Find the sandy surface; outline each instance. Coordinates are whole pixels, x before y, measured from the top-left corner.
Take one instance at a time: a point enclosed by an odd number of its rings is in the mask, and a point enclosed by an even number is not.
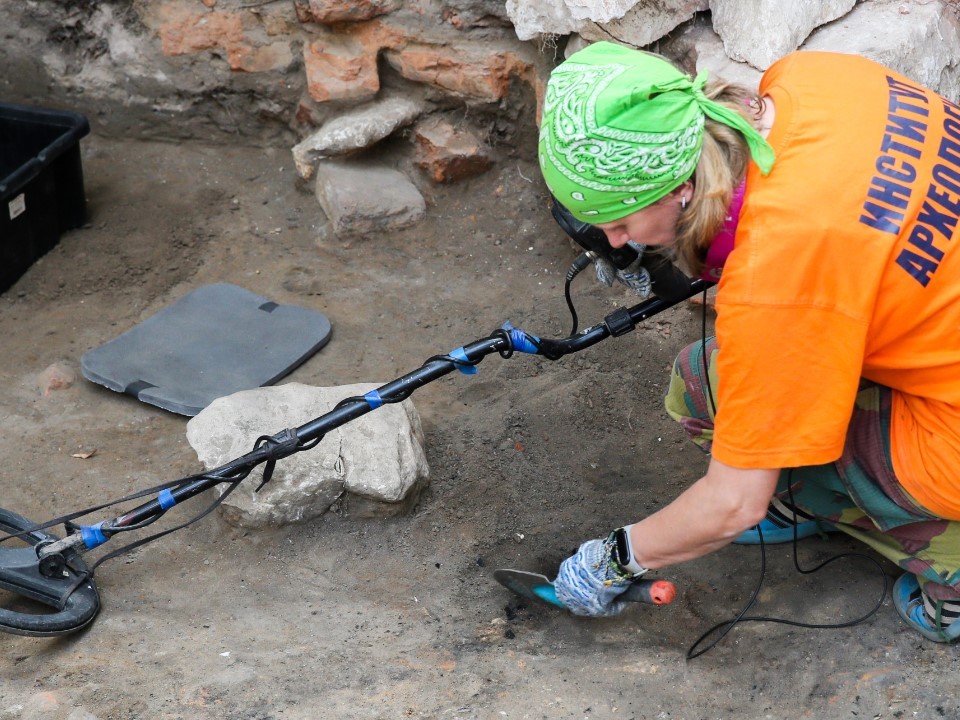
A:
[[[432,482],[413,511],[384,521],[331,513],[308,524],[258,531],[235,529],[216,515],[97,570],[103,610],[88,630],[60,639],[3,636],[0,719],[267,718],[960,718],[958,650],[923,641],[901,623],[888,600],[873,620],[848,630],[813,630],[758,623],[743,624],[709,653],[688,663],[686,649],[706,628],[737,613],[759,581],[759,551],[734,547],[665,572],[681,591],[673,606],[632,608],[617,619],[591,620],[519,601],[492,579],[493,568],[512,567],[551,573],[577,544],[666,504],[705,468],[705,459],[667,418],[661,406],[668,368],[679,349],[700,336],[700,308],[685,302],[628,334],[554,363],[526,355],[486,358],[475,377],[455,373],[420,390],[412,397],[423,419]],[[330,344],[286,379],[316,385],[383,382],[418,367],[426,358],[488,335],[505,321],[547,338],[565,336],[571,323],[563,298],[563,276],[575,254],[550,217],[530,159],[506,158],[485,176],[444,189],[424,185],[430,217],[415,229],[344,243],[323,233],[324,219],[310,191],[297,183],[287,151],[110,141],[91,136],[83,141],[90,227],[71,232],[0,299],[1,505],[39,521],[202,469],[184,435],[186,419],[78,379],[68,388],[48,391],[44,372],[53,365],[78,373],[80,356],[202,285],[229,281],[281,303],[299,304],[326,313],[335,328]],[[819,622],[848,621],[872,606],[883,584],[876,568],[863,560],[841,561],[809,578],[794,571],[789,547],[770,548],[756,614]],[[599,287],[585,275],[573,284],[582,326],[635,298]],[[800,555],[805,566],[856,546],[851,540],[804,540]]]

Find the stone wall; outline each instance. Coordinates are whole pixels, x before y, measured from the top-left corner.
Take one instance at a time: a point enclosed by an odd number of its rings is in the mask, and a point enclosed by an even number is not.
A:
[[[318,198],[338,233],[365,232],[417,222],[423,211],[416,190],[363,161],[363,151],[402,137],[424,180],[444,184],[488,169],[504,156],[535,153],[537,112],[549,70],[573,50],[603,38],[664,53],[692,70],[708,69],[736,81],[756,85],[763,69],[778,57],[799,47],[857,53],[877,60],[957,101],[960,97],[960,24],[957,0],[573,0],[85,0],[22,0],[0,3],[0,101],[72,108],[89,116],[94,132],[106,135],[174,140],[186,138],[291,147],[299,175],[316,183]],[[388,176],[396,206],[356,210],[357,200],[344,192],[351,183],[361,186]]]
[[[496,116],[516,83],[535,99],[545,63],[535,44],[518,40],[501,3],[485,1],[313,0],[27,0],[0,3],[0,101],[71,107],[87,114],[95,130],[104,134],[175,139],[189,136],[230,142],[231,135],[256,144],[293,143],[335,116],[391,93],[426,99],[431,109],[474,107]]]
[[[732,80],[755,85],[766,68],[779,57],[797,49],[824,50],[857,54],[879,61],[956,101],[960,95],[960,1],[952,0],[708,0],[506,0],[507,11],[519,38],[532,39],[553,35],[568,38],[568,52],[590,41],[608,40],[662,52],[681,61],[691,70],[709,69]]]

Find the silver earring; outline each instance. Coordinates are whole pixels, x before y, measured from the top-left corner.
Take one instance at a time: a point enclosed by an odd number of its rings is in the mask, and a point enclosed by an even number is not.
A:
[[[687,199],[685,196],[681,196],[681,210],[685,210],[687,206]]]

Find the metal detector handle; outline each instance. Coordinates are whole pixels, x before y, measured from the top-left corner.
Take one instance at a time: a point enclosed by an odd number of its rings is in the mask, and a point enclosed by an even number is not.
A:
[[[712,287],[715,283],[700,279],[695,279],[683,285],[682,290],[669,299],[657,297],[650,298],[630,308],[619,308],[605,318],[603,322],[584,329],[572,336],[560,339],[539,338],[538,354],[554,361],[565,355],[585,349],[611,336],[617,337],[635,329],[636,325],[671,307]]]
[[[651,290],[656,297],[667,302],[679,302],[688,298],[693,280],[682,271],[664,254],[657,250],[644,252],[641,258],[641,266],[647,269],[651,283]]]
[[[511,350],[511,341],[504,330],[457,349],[457,359],[450,356],[436,357],[417,369],[357,398],[349,398],[330,411],[294,429],[284,430],[271,437],[272,441],[246,454],[167,491],[100,527],[103,543],[115,532],[154,519],[175,505],[195,496],[241,472],[290,454],[289,444],[295,446],[294,451],[322,438],[327,433],[379,407],[386,402],[396,402],[408,396],[417,389],[458,369],[477,364],[488,354]],[[622,308],[609,315],[604,321],[569,337],[555,340],[538,338],[535,353],[552,360],[587,348],[611,336],[618,336],[630,331],[640,322],[713,285],[708,281],[697,279],[684,286],[683,291],[668,299],[654,297],[628,309]],[[44,547],[40,552],[41,558],[72,552],[79,554],[97,545],[88,545],[82,533],[73,533]]]

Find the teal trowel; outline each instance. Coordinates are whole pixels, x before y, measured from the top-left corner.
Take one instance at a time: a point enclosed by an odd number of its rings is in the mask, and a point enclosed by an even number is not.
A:
[[[525,598],[559,607],[564,607],[557,597],[553,583],[544,575],[532,572],[510,569],[496,569],[493,574],[495,579],[510,590]],[[676,589],[671,581],[659,579],[640,579],[633,584],[619,597],[625,601],[662,605],[671,603],[676,596]]]

